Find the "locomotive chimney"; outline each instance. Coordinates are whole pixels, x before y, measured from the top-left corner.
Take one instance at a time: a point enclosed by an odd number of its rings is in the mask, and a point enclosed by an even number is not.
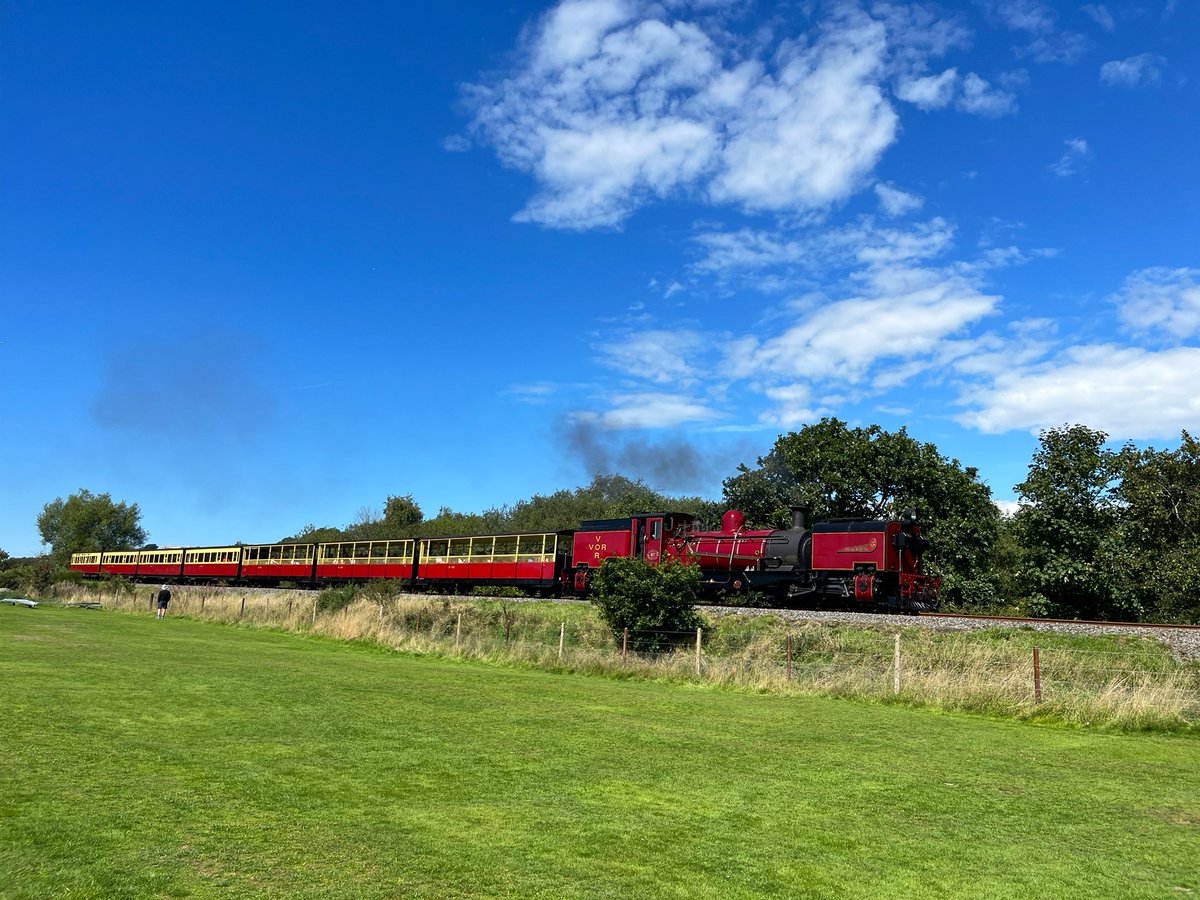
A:
[[[805,507],[791,506],[792,526],[792,530],[799,531],[805,530],[806,526],[806,515],[807,511]]]

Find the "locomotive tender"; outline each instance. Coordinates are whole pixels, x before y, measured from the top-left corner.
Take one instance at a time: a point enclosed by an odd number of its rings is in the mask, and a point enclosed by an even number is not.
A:
[[[699,566],[703,591],[707,599],[730,598],[753,590],[767,595],[780,605],[827,606],[884,611],[915,612],[937,608],[938,578],[922,573],[921,559],[928,543],[911,509],[898,520],[834,520],[806,526],[802,510],[794,509],[792,527],[784,530],[747,530],[743,514],[732,509],[724,515],[719,531],[697,531],[694,517],[686,513],[658,513],[583,522],[574,530],[369,541],[275,544],[80,553],[72,556],[71,569],[93,578],[108,574],[137,580],[187,584],[276,585],[285,581],[308,587],[389,579],[410,590],[452,593],[477,587],[516,587],[541,596],[587,596],[594,573],[610,557],[638,557],[654,564],[677,562]]]

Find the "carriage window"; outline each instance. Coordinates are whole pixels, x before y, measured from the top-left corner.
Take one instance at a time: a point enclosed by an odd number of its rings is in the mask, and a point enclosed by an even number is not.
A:
[[[454,562],[466,562],[470,554],[470,538],[456,538],[450,540],[449,555]]]

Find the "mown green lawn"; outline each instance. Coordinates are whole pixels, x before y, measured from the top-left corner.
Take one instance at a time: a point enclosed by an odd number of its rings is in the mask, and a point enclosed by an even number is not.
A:
[[[343,897],[1177,897],[1200,892],[1200,741],[1193,737],[1099,733],[839,700],[754,695],[726,689],[567,675],[389,653],[370,647],[200,622],[75,609],[0,609],[0,897],[278,896]]]

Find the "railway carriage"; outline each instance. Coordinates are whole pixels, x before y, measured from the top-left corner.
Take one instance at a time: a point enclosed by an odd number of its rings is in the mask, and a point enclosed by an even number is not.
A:
[[[267,544],[267,545],[243,545],[240,578],[250,581],[259,580],[275,583],[282,581],[311,582],[314,576],[315,544]]]
[[[183,570],[182,574],[185,580],[202,579],[218,579],[229,580],[236,579],[239,575],[242,547],[222,547],[190,548],[184,551]]]
[[[72,554],[70,565],[71,570],[79,572],[86,575],[99,575],[101,568],[102,553],[95,552],[93,553],[78,553]]]
[[[415,540],[402,540],[323,543],[317,546],[315,577],[322,581],[359,581],[369,579],[396,579],[406,582],[411,581]]]
[[[137,575],[154,579],[164,579],[168,580],[181,578],[182,573],[183,549],[170,549],[166,550],[142,550],[137,555]]]
[[[102,559],[100,572],[104,574],[130,576],[136,576],[138,572],[138,559],[140,555],[138,551],[117,551],[115,552],[105,552]]]
[[[455,590],[474,587],[517,587],[545,593],[559,590],[569,560],[571,531],[424,538],[420,540],[413,584],[435,590]]]

